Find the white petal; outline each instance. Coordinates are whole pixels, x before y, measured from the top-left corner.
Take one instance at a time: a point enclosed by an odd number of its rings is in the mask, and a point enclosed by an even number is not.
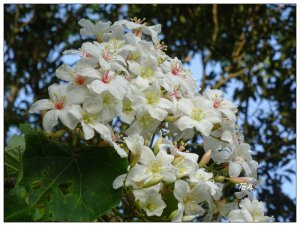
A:
[[[198,130],[204,135],[206,136],[210,136],[209,135],[213,127],[213,124],[209,121],[204,119],[199,122],[195,124],[195,126],[197,129]]]
[[[119,76],[117,76],[111,81],[110,86],[109,92],[118,99],[121,100],[123,100],[126,94],[127,90],[128,81],[123,77]]]
[[[72,105],[70,109],[69,108],[69,113],[73,115],[77,120],[81,120],[82,119],[82,115],[83,111],[81,107],[79,106],[81,105]]]
[[[251,215],[248,211],[244,209],[239,209],[241,210],[234,210],[230,211],[229,215],[228,216],[229,221],[232,222],[240,223],[247,222],[253,222],[253,219]]]
[[[186,114],[189,115],[191,115],[192,109],[194,109],[195,108],[193,103],[192,103],[190,99],[187,99],[183,98],[179,100],[178,103],[178,108]]]
[[[173,217],[172,222],[182,222],[183,214],[185,207],[183,203],[179,202],[178,205],[178,209],[176,215]]]
[[[167,116],[167,112],[159,108],[151,107],[149,109],[149,113],[151,116],[152,117],[160,121],[163,121],[166,116]]]
[[[89,125],[93,128],[101,135],[101,138],[107,141],[111,141],[111,133],[107,126],[103,125],[105,124],[99,123],[95,123],[97,124]]]
[[[93,128],[84,122],[82,121],[81,123],[85,139],[88,140],[92,138],[93,138],[95,133]]]
[[[190,190],[188,183],[182,180],[177,180],[175,183],[174,194],[175,198],[180,202],[183,202],[183,198],[184,199],[186,195]]]
[[[101,76],[101,72],[99,70],[92,68],[85,67],[83,68],[78,69],[78,74],[82,75],[80,76],[85,76],[93,78],[98,78],[98,80]]]
[[[124,183],[124,181],[126,177],[127,174],[123,174],[119,176],[113,181],[113,188],[116,189],[123,187]]]
[[[82,18],[83,19],[79,20],[78,24],[82,27],[83,27],[80,31],[81,35],[95,35],[95,27],[93,23],[89,20]]]
[[[52,101],[48,99],[41,99],[43,100],[39,100],[33,104],[30,108],[29,112],[32,113],[37,113],[42,110],[46,110],[51,109],[54,107]]]
[[[151,160],[153,160],[151,161],[155,160],[155,158],[154,154],[152,150],[146,146],[144,146],[142,152],[140,160],[140,164],[141,163],[145,165],[148,165]]]
[[[60,66],[56,71],[56,77],[65,81],[74,81],[74,78],[76,74],[72,68],[68,65],[67,65],[64,64]],[[73,72],[73,76],[72,74]]]
[[[180,131],[187,129],[193,128],[195,125],[195,121],[189,117],[187,116],[182,116],[179,120],[175,122],[175,124],[179,130],[182,130]]]
[[[231,132],[228,130],[227,130],[223,132],[221,136],[221,140],[229,142],[231,145],[233,142],[232,132]]]
[[[121,158],[126,158],[128,155],[126,152],[115,143],[113,143],[113,145],[115,149]]]
[[[68,105],[76,104],[80,104],[84,102],[87,98],[89,94],[87,89],[85,88],[80,87],[76,87],[67,93],[66,96],[65,103]]]
[[[70,129],[74,129],[76,126],[78,122],[78,119],[77,119],[68,112],[68,111],[64,109],[59,111],[59,117],[61,121],[64,125]]]
[[[108,86],[99,80],[94,80],[93,82],[86,86],[90,89],[96,93],[100,94],[101,93],[107,90]]]
[[[49,111],[44,115],[43,120],[43,127],[45,131],[50,132],[51,132],[52,128],[58,124],[58,111],[56,110],[51,110]]]
[[[242,168],[242,167],[239,163],[233,162],[231,161],[229,164],[229,176],[232,177],[238,177],[240,175]]]
[[[230,109],[226,109],[222,108],[219,110],[224,113],[228,118],[230,120],[235,121],[236,120],[236,116],[234,112]]]
[[[135,62],[130,62],[129,65],[129,69],[132,73],[136,75],[140,75],[141,73],[141,65]]]
[[[157,106],[164,109],[172,109],[174,106],[172,102],[164,98],[160,98],[160,101]]]

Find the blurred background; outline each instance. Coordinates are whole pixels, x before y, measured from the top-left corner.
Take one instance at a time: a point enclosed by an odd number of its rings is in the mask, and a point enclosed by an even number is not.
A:
[[[209,88],[217,88],[222,90],[227,98],[239,106],[238,121],[239,129],[244,135],[245,141],[251,144],[255,159],[259,162],[258,176],[261,182],[256,189],[257,197],[266,203],[267,215],[275,217],[276,221],[296,221],[296,52],[296,5],[271,5],[267,4],[235,5],[132,5],[105,5],[61,4],[57,5],[5,4],[4,9],[4,136],[5,144],[12,135],[19,132],[18,127],[20,123],[29,122],[36,127],[41,127],[41,118],[29,115],[28,109],[32,103],[38,99],[48,98],[47,86],[58,81],[55,75],[56,68],[63,63],[73,64],[79,58],[61,55],[65,49],[80,48],[82,41],[79,32],[80,26],[76,23],[83,17],[94,21],[101,20],[113,22],[118,19],[145,18],[148,24],[162,23],[161,39],[168,46],[167,55],[181,59],[192,72],[202,90]]]

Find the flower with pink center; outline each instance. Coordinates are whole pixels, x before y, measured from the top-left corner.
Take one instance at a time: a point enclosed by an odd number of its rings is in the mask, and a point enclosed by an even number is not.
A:
[[[77,69],[74,69],[67,65],[63,64],[56,70],[56,77],[65,81],[71,82],[72,83],[77,86],[81,86],[81,87],[86,85],[88,79],[87,78],[87,77],[80,75]]]
[[[48,88],[50,99],[43,99],[36,102],[32,105],[29,111],[32,113],[37,113],[42,110],[50,110],[43,116],[43,127],[46,131],[51,132],[52,128],[58,124],[58,119],[60,119],[63,124],[67,127],[71,129],[75,128],[78,122],[69,112],[70,108],[73,104],[78,104],[83,102],[86,98],[86,93],[84,89],[74,88],[68,85],[63,85],[53,84]]]
[[[214,89],[214,90],[207,89],[203,94],[204,97],[213,102],[213,107],[221,112],[230,120],[231,120],[235,121],[236,119],[235,113],[237,112],[237,109],[235,105],[229,101],[223,98],[223,96],[222,91]]]

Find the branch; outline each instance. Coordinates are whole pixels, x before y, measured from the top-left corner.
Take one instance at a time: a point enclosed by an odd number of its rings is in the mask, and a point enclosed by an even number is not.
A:
[[[214,89],[218,89],[222,86],[229,80],[233,78],[235,78],[243,74],[244,74],[245,70],[245,68],[240,69],[239,71],[231,73],[230,72],[226,78],[225,79],[223,74],[222,79],[221,79],[211,88]]]

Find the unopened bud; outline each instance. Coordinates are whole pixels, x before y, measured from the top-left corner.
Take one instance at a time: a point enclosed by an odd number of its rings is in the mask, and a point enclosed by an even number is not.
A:
[[[250,178],[248,177],[232,177],[228,179],[230,180],[229,181],[236,184],[241,183],[246,183],[250,181]]]
[[[169,220],[172,220],[178,212],[178,210],[174,210],[169,216]]]
[[[163,177],[159,177],[154,179],[153,179],[148,182],[144,184],[143,188],[147,188],[157,184],[163,180]]]
[[[154,149],[153,149],[155,156],[159,151],[159,145],[162,144],[162,137],[160,137],[156,142],[154,146]]]
[[[76,131],[80,139],[85,140],[84,134],[82,130],[83,129],[77,128],[76,127]]]
[[[201,167],[205,167],[208,162],[210,161],[211,157],[211,149],[205,153],[202,157],[199,163],[200,168]]]
[[[169,122],[174,122],[179,118],[177,117],[173,117],[175,116],[168,115],[164,120],[164,121]]]
[[[52,136],[52,138],[59,138],[63,136],[65,134],[66,130],[59,130],[55,132]]]
[[[176,165],[180,163],[184,158],[183,156],[176,156],[172,162],[173,165]]]
[[[216,176],[215,178],[214,176],[214,181],[217,182],[222,182],[226,179],[225,178],[224,176]]]

